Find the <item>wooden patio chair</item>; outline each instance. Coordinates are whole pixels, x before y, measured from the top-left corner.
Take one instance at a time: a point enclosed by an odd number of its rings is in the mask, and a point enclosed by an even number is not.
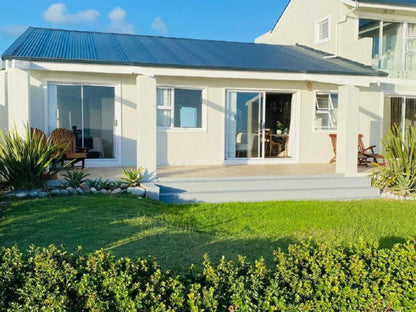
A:
[[[85,160],[87,157],[87,149],[84,148],[80,150],[77,150],[76,145],[76,140],[75,136],[72,131],[61,128],[53,130],[51,134],[51,138],[53,143],[58,145],[65,146],[65,154],[62,160],[62,166],[65,160],[73,160],[72,167],[77,162],[81,161],[83,170],[85,166]]]
[[[359,134],[358,137],[358,149],[360,154],[364,155],[369,159],[373,159],[373,162],[380,164],[381,166],[385,166],[386,164],[385,159],[382,155],[375,153],[374,149],[376,146],[377,145],[373,145],[369,147],[365,148],[363,142],[362,143],[363,134]]]
[[[357,165],[363,165],[368,166],[368,159],[372,157],[364,153],[363,149],[360,148],[361,137],[364,135],[360,134],[358,136],[358,142],[357,161]],[[334,155],[330,161],[329,163],[333,163],[336,159],[336,150],[337,138],[337,134],[329,134],[329,138],[330,137]]]
[[[31,126],[30,131],[31,137],[35,136],[34,135],[42,140],[44,146],[47,142],[47,138],[45,134],[42,130],[37,128],[32,128]]]

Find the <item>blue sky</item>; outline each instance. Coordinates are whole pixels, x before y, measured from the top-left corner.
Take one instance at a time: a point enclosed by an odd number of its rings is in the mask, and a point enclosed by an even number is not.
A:
[[[150,0],[122,0],[118,1],[92,0],[85,1],[73,0],[64,2],[50,1],[18,0],[20,1],[8,1],[6,10],[2,15],[0,21],[0,53],[4,52],[11,43],[29,26],[49,27],[56,28],[86,30],[104,31],[191,38],[240,41],[252,42],[254,38],[271,29],[287,4],[288,0]]]

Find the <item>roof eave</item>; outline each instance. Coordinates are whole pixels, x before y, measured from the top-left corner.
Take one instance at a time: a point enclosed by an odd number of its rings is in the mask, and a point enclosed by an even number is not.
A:
[[[381,71],[362,72],[352,71],[336,71],[302,70],[280,69],[256,68],[245,67],[217,66],[182,65],[174,64],[162,64],[150,63],[128,62],[103,61],[95,60],[94,61],[81,59],[66,59],[44,58],[38,58],[20,57],[7,55],[3,55],[2,60],[12,60],[34,62],[68,63],[107,65],[130,66],[135,66],[150,67],[163,68],[186,69],[224,70],[225,71],[229,70],[243,72],[245,71],[250,72],[263,72],[278,73],[311,74],[334,75],[352,76],[373,77],[385,77],[389,75]]]

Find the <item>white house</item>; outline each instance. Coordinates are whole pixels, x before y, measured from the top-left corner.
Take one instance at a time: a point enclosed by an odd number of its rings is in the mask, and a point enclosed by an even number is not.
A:
[[[287,40],[277,34],[289,25],[290,15],[301,9],[296,6],[309,0],[293,0],[274,30],[260,39],[268,44],[199,40],[37,28],[28,28],[2,56],[3,69],[0,73],[0,128],[6,128],[15,123],[21,130],[28,120],[30,126],[40,128],[48,134],[57,127],[73,130],[77,137],[77,145],[89,146],[91,151],[86,166],[143,166],[149,179],[155,176],[159,165],[208,165],[245,163],[250,164],[327,163],[333,155],[328,133],[337,132],[338,138],[336,171],[348,175],[356,175],[357,135],[361,131],[367,140],[377,143],[383,132],[382,121],[385,116],[385,89],[392,84],[386,73],[332,54],[328,47],[336,32],[341,39],[345,25],[338,22],[345,15],[337,16],[331,11],[315,14],[321,17],[330,16],[331,39],[318,45],[305,43],[311,47],[285,42],[285,46],[270,43]],[[329,3],[333,2],[346,10],[346,23],[351,23],[347,4],[337,0],[324,0]],[[279,121],[282,130],[277,132],[274,125]],[[396,78],[409,84],[410,80]],[[296,37],[296,31],[291,29],[292,36]],[[330,53],[320,52],[327,47]]]
[[[403,131],[410,124],[416,127],[416,0],[320,0],[319,4],[313,1],[305,0],[291,0],[272,30],[257,38],[256,43],[287,44],[292,45],[298,43],[327,52],[334,56],[345,57],[388,73],[388,77],[365,89],[361,89],[360,102],[359,127],[360,131],[367,134],[367,143],[372,143],[380,145],[379,140],[392,124],[398,124]]]

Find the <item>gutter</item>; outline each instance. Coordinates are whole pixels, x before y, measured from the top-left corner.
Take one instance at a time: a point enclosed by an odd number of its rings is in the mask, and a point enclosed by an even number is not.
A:
[[[357,0],[353,1],[355,2],[353,8],[351,9],[345,14],[344,18],[345,19],[340,21],[336,24],[335,37],[335,54],[333,55],[327,56],[323,58],[326,59],[334,58],[338,57],[338,29],[340,25],[346,23],[350,14],[351,14],[357,10],[359,6],[359,1]]]

